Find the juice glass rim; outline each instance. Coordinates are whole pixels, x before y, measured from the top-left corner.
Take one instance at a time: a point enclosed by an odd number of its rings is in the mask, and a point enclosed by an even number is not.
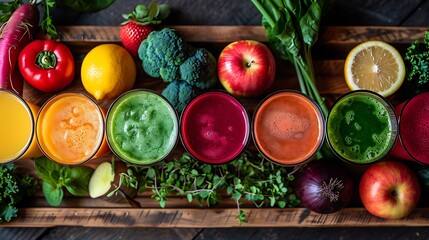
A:
[[[145,88],[136,88],[124,92],[114,99],[107,110],[105,122],[106,120],[106,139],[108,146],[113,154],[122,161],[130,165],[140,167],[148,167],[157,165],[164,161],[173,153],[175,148],[176,148],[179,136],[179,118],[176,110],[169,100],[161,94],[151,89]],[[163,157],[154,162],[146,164],[132,162],[124,159],[116,152],[111,144],[109,137],[109,134],[107,134],[108,124],[108,120],[113,107],[121,98],[134,92],[144,92],[153,94],[161,98],[171,109],[174,113],[174,119],[176,123],[176,129],[177,129],[174,143],[172,147],[168,153]]]
[[[397,120],[398,124],[398,138],[397,136],[399,142],[407,154],[417,163],[425,166],[429,165],[425,163],[424,163],[416,158],[411,154],[404,143],[404,141],[401,134],[401,120],[403,112],[407,105],[412,101],[413,101],[419,97],[419,96],[429,94],[429,91],[425,91],[419,93],[404,101],[404,104],[400,110]]]
[[[398,137],[398,131],[399,127],[398,122],[396,117],[396,113],[394,107],[389,100],[378,93],[370,90],[362,89],[350,91],[342,95],[333,103],[331,108],[326,118],[326,132],[328,132],[328,128],[329,118],[331,114],[333,107],[340,101],[346,97],[355,94],[359,94],[361,93],[374,96],[377,100],[381,100],[380,102],[386,103],[382,105],[386,108],[386,110],[390,109],[392,112],[394,117],[390,117],[391,123],[391,130],[392,128],[391,135],[393,136],[393,140],[383,156],[378,158],[378,159],[370,162],[360,163],[354,162],[341,156],[334,148],[329,138],[328,134],[326,134],[326,140],[330,148],[336,157],[341,160],[347,163],[352,164],[358,165],[362,166],[369,165],[380,160],[388,154],[394,147]]]
[[[7,89],[0,88],[0,91],[11,94],[15,97],[22,103],[30,117],[31,123],[31,132],[28,140],[21,153],[19,154],[14,158],[9,160],[10,161],[1,162],[0,165],[11,163],[12,163],[20,159],[27,151],[30,148],[32,140],[35,135],[36,126],[35,122],[35,118],[34,118],[30,107],[23,97],[18,94],[17,92]]]
[[[212,90],[202,92],[193,97],[185,107],[181,113],[180,116],[179,126],[180,138],[181,143],[185,150],[185,151],[189,153],[191,157],[200,162],[211,165],[220,165],[229,163],[236,159],[245,149],[249,141],[250,137],[251,121],[247,110],[237,97],[230,93],[224,90],[218,89],[210,89]],[[184,141],[182,134],[183,117],[185,112],[194,101],[202,96],[212,93],[220,93],[225,95],[229,97],[235,101],[241,109],[244,114],[245,125],[246,127],[245,136],[243,140],[243,144],[239,152],[232,157],[230,157],[227,161],[219,162],[211,162],[199,159],[189,150]]]
[[[326,132],[326,124],[325,117],[318,103],[303,92],[293,89],[282,89],[273,92],[267,95],[261,100],[259,102],[256,106],[253,113],[251,128],[251,132],[254,144],[260,154],[266,159],[271,162],[280,166],[289,167],[297,167],[302,166],[311,161],[312,161],[322,147],[325,140]],[[291,93],[299,95],[309,101],[313,105],[315,110],[316,110],[319,122],[319,128],[321,132],[318,137],[320,139],[317,146],[312,154],[305,160],[301,162],[288,164],[283,163],[273,160],[262,151],[257,142],[255,135],[255,126],[256,116],[260,107],[270,98],[278,94],[282,94],[283,93]]]
[[[105,118],[102,110],[96,100],[95,100],[89,95],[85,93],[76,91],[64,91],[55,94],[46,100],[42,106],[41,106],[36,118],[36,132],[35,130],[37,144],[44,156],[51,160],[52,161],[63,166],[78,166],[86,163],[90,160],[96,155],[98,150],[101,146],[103,143],[103,139],[106,135],[105,130],[106,130],[105,123]],[[86,159],[84,161],[77,163],[72,163],[70,164],[57,161],[49,156],[43,148],[40,142],[39,137],[37,132],[39,121],[40,116],[45,107],[53,100],[58,97],[62,95],[68,95],[66,94],[78,95],[82,96],[90,101],[98,110],[102,120],[101,123],[101,128],[102,135],[100,139],[102,139],[100,141],[94,149],[98,149]]]

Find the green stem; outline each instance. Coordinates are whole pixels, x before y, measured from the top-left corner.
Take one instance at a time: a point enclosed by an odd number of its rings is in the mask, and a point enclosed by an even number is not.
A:
[[[252,0],[252,2],[255,6],[260,12],[263,17],[265,18],[272,28],[275,26],[275,22],[274,21],[270,16],[264,7],[262,6],[258,0]]]
[[[325,118],[328,115],[329,111],[318,91],[316,86],[314,78],[311,74],[312,70],[311,70],[307,68],[312,68],[312,65],[307,65],[301,61],[298,61],[298,64],[300,71],[304,78],[309,88],[307,90],[312,92],[314,96],[314,100],[317,102]]]
[[[57,58],[55,54],[51,51],[42,51],[38,53],[36,59],[36,65],[42,68],[43,69],[52,69],[56,67],[57,63]]]
[[[300,88],[301,92],[304,94],[308,95],[306,86],[305,81],[303,78],[299,64],[298,65],[297,60],[292,60],[297,75],[298,81]]]

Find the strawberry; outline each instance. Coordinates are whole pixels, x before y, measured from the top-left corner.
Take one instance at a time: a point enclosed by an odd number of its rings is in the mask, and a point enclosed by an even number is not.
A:
[[[147,37],[153,30],[153,28],[149,25],[143,25],[133,21],[126,23],[125,25],[120,28],[120,37],[123,45],[135,58],[137,55],[138,49],[142,41],[147,38]]]
[[[141,4],[136,6],[133,12],[128,14],[123,14],[123,17],[127,20],[121,24],[120,31],[120,38],[124,47],[135,57],[138,55],[138,49],[142,41],[154,30],[153,26],[160,23],[164,19],[169,15],[170,10],[168,5],[164,4],[158,5],[157,0],[155,0],[147,7]]]

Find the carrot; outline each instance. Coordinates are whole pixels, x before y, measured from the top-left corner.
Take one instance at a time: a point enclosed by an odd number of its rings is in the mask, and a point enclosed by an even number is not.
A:
[[[0,36],[0,88],[13,90],[22,95],[23,81],[17,66],[17,62],[20,51],[31,41],[39,22],[39,12],[35,4],[24,3],[14,11],[9,20],[2,25]]]

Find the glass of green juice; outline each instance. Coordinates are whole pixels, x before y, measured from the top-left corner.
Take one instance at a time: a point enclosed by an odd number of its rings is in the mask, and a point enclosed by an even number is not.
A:
[[[380,95],[374,92],[365,90],[357,90],[348,93],[340,97],[333,106],[327,118],[327,137],[328,143],[335,154],[341,159],[347,162],[355,164],[367,164],[372,163],[381,159],[391,150],[396,141],[398,133],[398,125],[394,109],[390,102]]]
[[[113,153],[125,162],[136,165],[150,165],[158,163],[168,157],[175,147],[178,139],[178,117],[176,112],[172,105],[161,95],[151,90],[145,89],[135,89],[124,93],[115,100],[110,107],[107,114],[106,123],[107,142]]]

